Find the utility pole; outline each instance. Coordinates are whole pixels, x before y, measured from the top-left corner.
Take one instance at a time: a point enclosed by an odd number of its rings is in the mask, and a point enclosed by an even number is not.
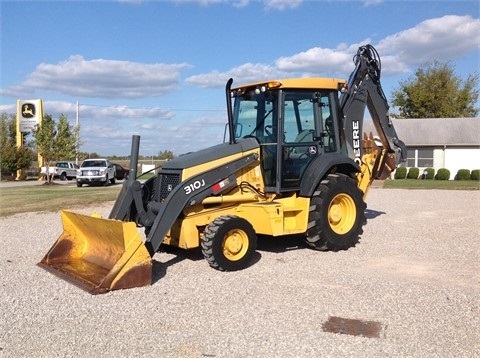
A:
[[[78,158],[79,144],[78,146],[79,138],[79,103],[77,100],[76,105],[76,125],[77,135],[76,152],[76,163],[78,166]]]

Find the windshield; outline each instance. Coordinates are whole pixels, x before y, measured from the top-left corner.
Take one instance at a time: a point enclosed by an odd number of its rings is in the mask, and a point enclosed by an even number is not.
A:
[[[81,166],[82,167],[105,167],[107,166],[105,161],[103,160],[92,160],[88,161],[84,161]]]
[[[260,142],[271,141],[266,139],[276,132],[277,121],[273,119],[278,115],[276,110],[278,103],[278,91],[271,91],[260,93],[256,93],[254,88],[246,90],[243,94],[236,97],[234,105],[235,138],[241,138],[251,136],[256,137]]]

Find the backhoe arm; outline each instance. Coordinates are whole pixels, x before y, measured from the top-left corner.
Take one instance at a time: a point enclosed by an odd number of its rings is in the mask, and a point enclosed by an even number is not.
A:
[[[377,51],[370,45],[361,46],[354,58],[355,68],[350,76],[347,88],[343,92],[340,98],[340,106],[343,112],[343,124],[348,153],[362,168],[359,185],[364,194],[374,179],[386,179],[399,164],[406,161],[407,151],[405,144],[399,139],[389,116],[389,107],[380,83],[381,65]],[[368,109],[382,145],[382,149],[377,147],[372,135],[363,137],[363,122],[365,107]]]

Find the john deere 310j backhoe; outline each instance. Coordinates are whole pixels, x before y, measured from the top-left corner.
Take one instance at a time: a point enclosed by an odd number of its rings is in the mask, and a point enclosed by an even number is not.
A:
[[[95,294],[118,289],[150,285],[152,280],[152,258],[162,244],[188,249],[200,247],[210,266],[224,271],[238,270],[248,266],[256,249],[257,235],[299,235],[312,248],[320,250],[344,250],[356,244],[366,222],[364,199],[373,180],[386,178],[406,156],[406,146],[398,138],[388,114],[388,104],[380,84],[381,65],[377,52],[372,46],[366,45],[359,48],[354,60],[355,68],[348,81],[329,78],[299,78],[260,82],[232,88],[232,78],[226,85],[228,124],[228,140],[224,143],[168,161],[154,177],[142,183],[136,180],[140,138],[133,135],[129,179],[125,182],[108,219],[62,211],[63,233],[38,265]],[[373,135],[362,135],[365,106],[369,111],[381,145],[377,146]],[[144,227],[144,239],[136,227]]]

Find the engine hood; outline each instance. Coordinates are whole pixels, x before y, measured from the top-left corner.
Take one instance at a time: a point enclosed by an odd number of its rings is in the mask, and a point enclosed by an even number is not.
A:
[[[181,156],[165,163],[162,167],[162,169],[176,170],[180,170],[193,167],[205,163],[216,160],[221,158],[251,150],[259,147],[259,144],[255,138],[246,138],[238,140],[235,144],[224,143],[220,144]]]

